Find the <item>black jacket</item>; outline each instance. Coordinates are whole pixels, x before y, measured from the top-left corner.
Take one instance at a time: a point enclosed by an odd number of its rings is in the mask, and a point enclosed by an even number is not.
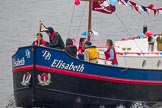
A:
[[[78,56],[77,55],[77,47],[75,46],[67,46],[66,48],[65,46],[65,51],[70,55],[74,57]]]
[[[70,55],[74,57],[78,56],[77,55],[77,48],[74,44],[73,46],[73,42],[69,37],[66,41],[66,46],[64,50]]]
[[[52,35],[49,39],[50,43],[46,46],[48,47],[56,48],[63,49],[64,49],[65,46],[62,38],[59,33],[55,33],[53,38],[53,36]]]

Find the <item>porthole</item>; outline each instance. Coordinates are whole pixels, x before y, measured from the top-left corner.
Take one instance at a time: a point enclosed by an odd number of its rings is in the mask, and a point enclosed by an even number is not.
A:
[[[157,64],[157,68],[161,68],[161,60],[158,60]]]
[[[146,66],[146,61],[145,59],[142,63],[142,68],[145,68]]]

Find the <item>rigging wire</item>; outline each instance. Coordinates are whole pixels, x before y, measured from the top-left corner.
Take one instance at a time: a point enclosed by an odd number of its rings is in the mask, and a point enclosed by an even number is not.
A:
[[[123,26],[124,28],[127,32],[129,36],[133,36],[131,34],[123,22],[120,18],[116,12],[115,14],[120,22]]]
[[[133,36],[131,34],[123,22],[120,18],[118,14],[116,12],[115,14],[120,22],[123,26],[129,35],[129,36]],[[143,53],[143,52],[135,40],[134,42],[140,51]]]
[[[84,8],[81,18],[78,28],[75,38],[77,39],[79,32],[80,28],[83,18],[85,11],[87,3],[87,1],[84,6]]]
[[[70,30],[71,32],[71,27],[73,19],[75,8],[75,4],[73,8],[72,17],[70,23],[68,35],[68,39],[69,38]]]

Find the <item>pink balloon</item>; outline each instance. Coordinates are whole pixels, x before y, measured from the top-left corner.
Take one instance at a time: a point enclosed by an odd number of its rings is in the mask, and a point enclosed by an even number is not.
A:
[[[75,4],[77,7],[80,3],[80,0],[75,0]]]

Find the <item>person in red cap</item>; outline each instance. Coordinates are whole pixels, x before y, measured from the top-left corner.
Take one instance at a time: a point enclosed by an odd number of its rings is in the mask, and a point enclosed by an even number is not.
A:
[[[146,37],[149,37],[153,35],[154,34],[150,31],[148,31],[145,33]]]

